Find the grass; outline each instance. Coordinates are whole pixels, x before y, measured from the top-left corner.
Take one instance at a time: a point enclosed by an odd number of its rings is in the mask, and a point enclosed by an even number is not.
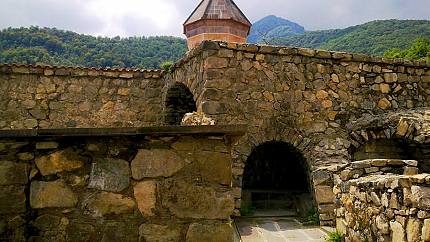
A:
[[[251,205],[242,205],[241,210],[241,215],[244,216],[248,216],[253,215],[253,212],[254,214],[256,208]]]
[[[336,231],[335,232],[331,232],[325,237],[325,241],[328,242],[342,242],[343,240],[343,236],[339,233],[341,232]]]
[[[319,214],[317,210],[318,209],[313,208],[308,211],[305,220],[306,218],[306,222],[311,223],[317,225],[320,223],[319,218]]]

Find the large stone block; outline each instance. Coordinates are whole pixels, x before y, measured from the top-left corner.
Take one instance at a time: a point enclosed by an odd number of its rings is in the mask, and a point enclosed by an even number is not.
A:
[[[101,241],[102,242],[134,242],[138,241],[138,228],[134,224],[128,223],[126,224],[122,222],[108,222],[103,230],[103,233]]]
[[[0,214],[7,214],[22,213],[26,211],[26,205],[25,186],[0,186]]]
[[[315,187],[316,199],[318,204],[331,203],[335,202],[334,201],[335,195],[334,197],[333,188],[330,186],[317,186]]]
[[[227,67],[228,63],[228,59],[224,58],[214,57],[208,57],[205,61],[205,68],[210,69],[216,69],[223,68]]]
[[[131,164],[131,168],[133,179],[140,180],[144,178],[167,177],[171,176],[183,168],[185,164],[184,160],[176,153],[172,150],[156,149],[151,150],[145,149],[140,149],[138,153],[134,159]]]
[[[179,226],[169,225],[171,226],[166,225],[148,224],[142,224],[139,228],[139,241],[144,242],[179,242],[183,241],[181,237],[181,229]]]
[[[412,242],[419,241],[420,236],[421,224],[419,219],[413,218],[409,218],[407,223],[406,230],[407,240],[408,242]]]
[[[91,241],[91,239],[94,233],[95,233],[95,229],[93,225],[88,223],[71,222],[67,227],[66,232],[66,237],[67,241],[80,242],[84,242]]]
[[[78,201],[77,195],[61,180],[51,182],[35,181],[31,182],[30,191],[30,203],[31,207],[35,209],[46,208],[54,208],[71,207],[75,207]]]
[[[105,192],[100,193],[92,194],[86,198],[83,203],[83,207],[86,211],[86,213],[90,214],[94,217],[104,217],[110,215],[118,215],[132,212],[136,204],[132,198],[126,197],[120,194],[117,194]]]
[[[216,152],[208,152],[204,151],[202,152],[196,152],[194,155],[198,163],[199,172],[204,180],[212,182],[216,182],[220,184],[227,185],[231,184],[232,171],[231,173],[231,162],[230,155],[228,154]]]
[[[218,222],[205,224],[199,223],[193,223],[189,226],[186,237],[186,242],[233,242],[233,230],[230,224]]]
[[[162,201],[163,207],[167,207],[170,211],[178,217],[183,218],[208,219],[228,219],[233,212],[235,205],[233,196],[227,192],[217,192],[214,188],[190,183],[183,181],[174,181],[170,180],[162,183],[160,188],[162,196]]]
[[[43,176],[55,174],[61,172],[68,171],[72,171],[79,168],[83,167],[87,159],[87,158],[81,156],[76,152],[70,148],[62,151],[58,151],[48,155],[40,157],[37,157],[35,162],[37,167],[40,171]]]
[[[93,188],[105,191],[119,192],[123,190],[129,186],[130,182],[130,174],[129,163],[124,160],[110,158],[96,159],[92,165],[91,175],[90,177],[89,188]]]
[[[328,184],[332,184],[333,182],[333,177],[331,172],[326,170],[318,170],[312,173],[312,174],[314,185],[319,185],[323,184],[327,185]]]
[[[425,210],[430,210],[430,188],[428,187],[416,186],[412,186],[411,189],[411,200],[414,207]]]
[[[396,222],[390,222],[391,234],[392,242],[406,242],[405,233],[405,231],[403,227],[399,222],[395,221]]]
[[[9,185],[22,184],[26,184],[28,181],[28,165],[24,163],[18,163],[7,161],[0,161],[0,185]]]
[[[203,101],[201,105],[201,110],[206,114],[210,115],[223,114],[227,112],[227,108],[225,104],[220,102],[214,101]]]
[[[421,237],[422,241],[430,241],[430,219],[425,219],[423,225],[422,229],[422,233]]]
[[[144,181],[137,183],[134,187],[134,195],[138,205],[138,207],[143,216],[153,216],[156,205],[156,185],[155,181]]]

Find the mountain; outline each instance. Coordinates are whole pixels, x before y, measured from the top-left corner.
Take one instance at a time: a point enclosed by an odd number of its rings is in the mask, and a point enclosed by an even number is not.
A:
[[[164,36],[156,37],[134,37],[124,38],[116,37],[112,38],[96,37],[50,28],[29,27],[31,28],[9,28],[0,31],[0,63],[46,64],[51,65],[57,65],[95,67],[126,67],[149,68],[160,68],[161,63],[168,61],[175,61],[182,57],[187,50],[186,41],[181,38]],[[415,40],[421,37],[430,38],[430,21],[422,20],[384,20],[374,21],[363,24],[342,29],[307,31],[298,24],[272,15],[255,22],[247,42],[303,47],[378,55],[382,56],[385,52],[389,51],[391,56],[399,56],[403,55],[407,58],[416,55],[414,51],[399,53],[412,46]]]
[[[246,40],[250,43],[270,42],[274,38],[294,36],[300,34],[304,33],[305,31],[304,27],[298,24],[282,18],[272,15],[265,17],[258,21],[253,24],[250,31],[250,34]]]
[[[255,40],[259,43],[265,43],[279,45],[304,47],[338,51],[342,51],[360,53],[375,55],[383,55],[386,51],[394,48],[403,49],[410,47],[414,40],[420,37],[430,37],[430,21],[424,20],[379,20],[370,22],[360,25],[350,27],[343,29],[339,29],[312,31],[295,32],[294,34],[289,33],[285,34],[276,30],[283,26],[290,28],[290,21],[284,20],[285,25],[279,25],[283,19],[272,16],[268,16],[257,22],[253,33],[269,33],[270,38],[260,39],[254,37],[250,41]],[[265,25],[257,24],[261,21]]]
[[[108,67],[126,67],[149,68],[159,68],[164,61],[175,61],[182,57],[187,50],[186,41],[180,38],[163,36],[159,37],[135,37],[123,38],[117,37],[113,38],[97,37],[79,34],[69,31],[58,30],[54,28],[47,28],[32,27],[28,28],[10,28],[0,31],[0,63],[46,64],[53,65]]]

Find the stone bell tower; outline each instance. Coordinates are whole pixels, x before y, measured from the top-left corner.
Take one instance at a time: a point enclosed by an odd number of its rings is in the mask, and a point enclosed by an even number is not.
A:
[[[184,23],[184,33],[187,37],[189,50],[193,48],[204,40],[218,40],[232,42],[245,43],[252,24],[250,22],[238,7],[232,0],[202,0],[200,3]]]

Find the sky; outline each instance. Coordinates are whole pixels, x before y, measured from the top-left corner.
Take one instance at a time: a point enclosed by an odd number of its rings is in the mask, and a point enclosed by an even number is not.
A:
[[[52,27],[97,36],[122,37],[139,36],[170,35],[184,37],[182,33],[182,24],[201,0],[0,0],[0,29],[11,27],[26,27],[31,26]],[[308,30],[316,30],[338,28],[342,28],[379,19],[430,19],[430,0],[237,0],[235,1],[252,23],[268,15],[275,15],[295,22],[303,26]]]

